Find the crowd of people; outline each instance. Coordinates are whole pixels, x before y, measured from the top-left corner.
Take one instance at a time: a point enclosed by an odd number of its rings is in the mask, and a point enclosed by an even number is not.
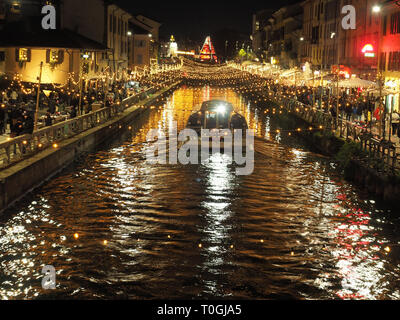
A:
[[[107,85],[101,81],[98,87],[88,85],[84,87],[81,101],[80,98],[79,89],[63,88],[57,88],[51,85],[42,85],[39,98],[38,123],[38,128],[45,126],[50,126],[56,122],[77,117],[77,116],[91,112],[94,105],[99,105],[108,107],[127,98],[128,96],[137,94],[145,91],[150,88],[158,89],[180,77],[180,72],[176,70],[150,75],[143,75],[139,76],[133,81],[115,81],[111,84]],[[8,134],[13,137],[33,132],[35,124],[35,117],[37,101],[37,88],[27,89],[13,81],[0,91],[0,135]],[[130,86],[130,82],[135,82],[135,86]]]
[[[327,113],[331,114],[333,118],[337,117],[350,122],[358,126],[366,129],[377,128],[379,132],[384,129],[387,130],[390,126],[392,135],[397,135],[400,139],[400,114],[396,111],[390,113],[384,103],[384,99],[380,100],[379,94],[356,88],[341,88],[338,96],[327,87],[316,87],[301,85],[297,86],[280,82],[274,78],[266,78],[257,74],[252,74],[245,72],[232,72],[231,66],[218,66],[210,68],[192,63],[185,64],[183,77],[186,84],[195,86],[206,85],[221,87],[228,87],[239,93],[248,94],[251,92],[263,91],[267,90],[276,94],[288,97],[299,101],[306,105],[315,107]]]
[[[337,117],[337,112],[339,112],[339,117],[347,121],[349,121],[366,128],[375,125],[381,121],[382,127],[386,127],[390,122],[392,127],[392,135],[396,134],[400,139],[399,120],[400,116],[396,110],[391,113],[384,111],[385,106],[383,98],[380,102],[380,97],[376,96],[369,92],[364,92],[357,89],[347,89],[342,91],[339,96],[330,94],[327,88],[320,87],[314,88],[305,86],[299,87],[282,85],[273,83],[269,85],[275,93],[279,93],[290,96],[295,99],[307,105],[313,105],[321,110],[328,112],[335,118]]]
[[[66,89],[41,90],[39,97],[39,108],[38,117],[40,126],[51,126],[58,117],[63,119],[67,118],[69,119],[77,117],[80,114],[91,113],[94,102],[110,106],[118,101],[121,101],[127,97],[129,93],[123,82],[117,82],[110,86],[106,96],[103,88],[98,89],[90,88],[83,92],[81,103],[79,97],[79,92],[75,90],[70,91]],[[34,121],[36,109],[37,95],[37,90],[28,91],[16,86],[12,86],[1,91],[0,102],[1,106],[0,111],[0,134],[10,134],[10,138],[25,134],[31,134],[34,129]]]

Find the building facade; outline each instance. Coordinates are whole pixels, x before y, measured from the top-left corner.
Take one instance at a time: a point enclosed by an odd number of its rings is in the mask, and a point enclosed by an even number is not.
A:
[[[340,12],[339,1],[335,0],[307,0],[302,3],[304,15],[303,18],[303,32],[301,36],[302,45],[300,51],[301,60],[303,63],[308,62],[316,70],[330,70],[332,65],[339,63],[338,47],[340,46],[340,37],[341,35],[339,27],[340,19]]]
[[[269,24],[268,17],[269,19],[274,11],[268,10],[262,10],[253,15],[252,28],[252,36],[251,34],[252,46],[253,51],[259,58],[264,59],[265,49],[264,45],[266,40],[266,35],[265,26]]]
[[[129,21],[132,17],[132,15],[115,5],[109,5],[107,9],[107,46],[109,49],[107,60],[111,69],[114,72],[116,79],[121,77],[126,78],[128,73],[128,67],[129,63],[128,60],[129,44],[130,38],[128,33],[129,29],[128,25]]]
[[[18,75],[19,79],[28,82],[37,82],[37,77],[40,72],[40,61],[44,63],[42,82],[54,83],[58,85],[62,85],[71,80],[74,84],[83,77],[86,84],[107,79],[111,82],[128,78],[131,70],[136,66],[144,67],[157,62],[159,53],[159,28],[162,24],[141,15],[134,16],[111,2],[112,1],[94,0],[43,1],[39,0],[26,1],[18,0],[0,0],[0,30],[3,34],[0,44],[0,74],[4,74],[9,76]],[[42,30],[41,25],[41,7],[46,4],[52,4],[56,6],[57,18],[57,25],[56,30]]]
[[[266,22],[263,23],[264,27],[263,28],[265,36],[264,47],[264,52],[266,56],[266,61],[274,64],[278,64],[284,68],[291,68],[297,66],[299,63],[300,56],[299,55],[301,42],[300,41],[302,32],[303,18],[303,8],[298,4],[286,6],[272,13]]]
[[[129,69],[132,70],[139,68],[143,69],[155,64],[158,64],[160,52],[159,31],[161,24],[149,18],[139,15],[131,18],[129,21],[129,33],[131,38],[131,42],[129,48]]]
[[[376,4],[376,0],[353,0],[351,3],[354,7],[356,11],[356,28],[345,30],[340,26],[340,36],[339,34],[340,44],[339,55],[340,64],[347,66],[351,71],[351,73],[361,78],[375,81],[377,76],[378,62],[378,57],[377,50],[379,50],[379,44],[381,35],[380,31],[381,13],[376,13],[372,10]],[[339,3],[341,8],[348,3],[343,0]]]
[[[380,13],[381,23],[380,22],[382,36],[379,45],[379,67],[385,87],[390,89],[391,91],[386,97],[386,101],[387,111],[400,111],[400,33],[400,7],[393,2],[389,2],[384,5]]]
[[[64,19],[72,9],[61,7],[59,2],[55,2],[57,15],[56,20],[56,30],[43,30],[41,26],[41,8],[46,2],[33,0],[28,2],[20,1],[9,3],[3,1],[2,7],[4,11],[1,30],[0,57],[0,67],[3,73],[10,78],[16,77],[22,82],[38,82],[42,62],[42,72],[41,82],[62,85],[79,81],[81,74],[85,73],[85,78],[88,79],[99,71],[95,61],[95,57],[105,52],[107,48],[100,43],[84,36],[80,24],[76,26]],[[73,0],[64,3],[73,4]]]

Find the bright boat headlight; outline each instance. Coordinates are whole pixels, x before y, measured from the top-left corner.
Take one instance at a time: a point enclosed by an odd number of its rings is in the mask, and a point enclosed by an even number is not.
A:
[[[221,105],[223,104],[217,106],[217,112],[221,114],[224,114],[226,112],[226,108],[225,105]]]

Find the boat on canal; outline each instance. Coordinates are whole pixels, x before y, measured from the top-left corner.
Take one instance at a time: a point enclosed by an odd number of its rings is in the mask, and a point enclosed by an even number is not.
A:
[[[233,105],[227,101],[215,99],[203,102],[200,108],[200,110],[192,114],[189,118],[186,128],[194,130],[198,134],[199,139],[196,143],[201,144],[202,140],[219,141],[220,143],[221,150],[232,147],[234,147],[234,135],[238,133],[238,129],[242,129],[242,134],[241,138],[245,137],[248,126],[245,117],[234,111]],[[243,139],[241,145],[245,143],[245,139]],[[209,146],[211,149],[212,145],[210,142]]]
[[[248,128],[246,120],[243,116],[236,112],[235,112],[232,104],[226,101],[222,100],[210,100],[202,103],[201,107],[199,111],[192,114],[189,118],[188,123],[186,127],[194,130],[200,134],[201,129],[228,129],[232,130],[239,129],[245,130]]]

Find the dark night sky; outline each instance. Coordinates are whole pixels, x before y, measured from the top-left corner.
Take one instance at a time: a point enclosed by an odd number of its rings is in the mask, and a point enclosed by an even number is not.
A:
[[[168,38],[170,34],[174,34],[178,41],[180,37],[193,39],[203,39],[208,35],[218,30],[226,28],[230,29],[234,29],[250,35],[252,23],[252,14],[261,9],[278,9],[288,3],[292,3],[297,1],[286,0],[278,1],[262,1],[258,2],[245,0],[235,1],[200,1],[190,0],[182,2],[180,1],[158,1],[144,0],[140,1],[124,0],[115,0],[115,2],[125,9],[134,14],[142,14],[162,23],[161,34]]]

